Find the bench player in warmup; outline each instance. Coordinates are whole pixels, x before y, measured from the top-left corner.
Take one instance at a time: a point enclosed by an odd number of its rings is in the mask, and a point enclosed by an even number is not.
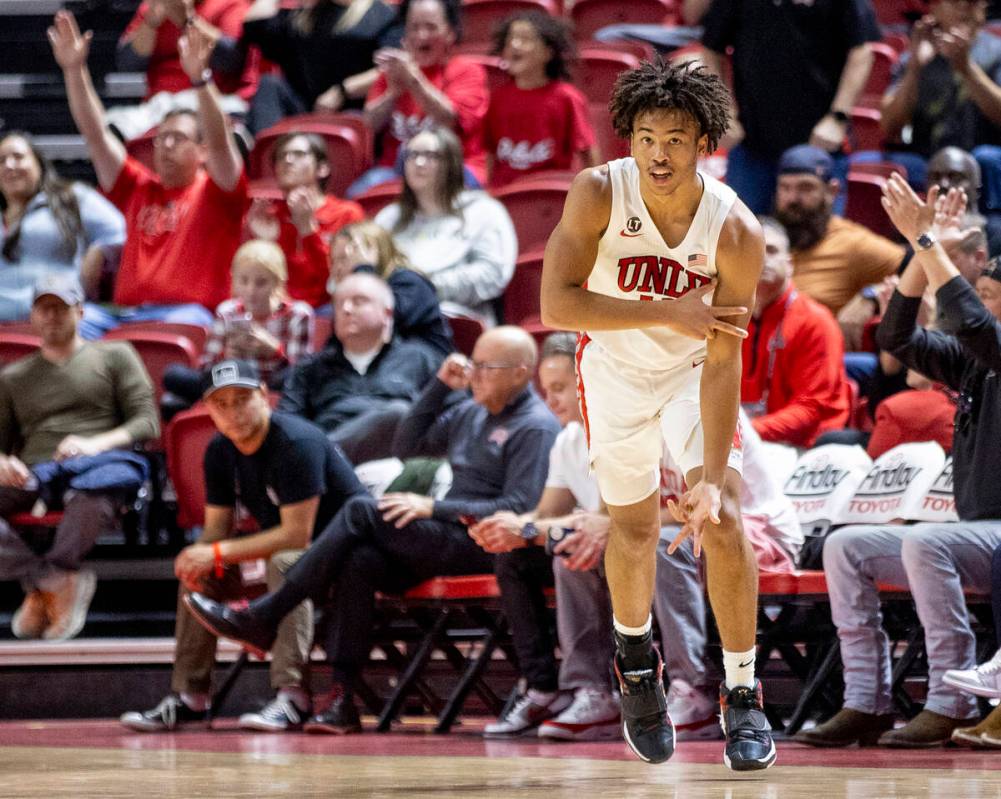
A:
[[[712,153],[726,129],[731,101],[723,82],[702,67],[647,62],[618,77],[609,106],[617,134],[630,140],[632,156],[580,172],[571,186],[562,218],[546,247],[541,294],[543,322],[552,327],[582,331],[577,353],[580,397],[592,465],[612,521],[605,562],[614,615],[615,667],[622,690],[623,734],[637,756],[649,762],[663,762],[672,755],[676,736],[666,709],[662,660],[651,639],[651,610],[659,529],[657,490],[662,439],[685,475],[689,489],[671,511],[684,526],[668,552],[692,535],[696,557],[705,549],[708,590],[724,649],[725,680],[720,690],[721,722],[726,736],[724,763],[733,770],[765,769],[775,761],[775,750],[754,672],[758,567],[742,529],[739,502],[741,451],[736,431],[741,371],[741,342],[763,261],[763,236],[756,218],[728,187],[697,170],[698,157]]]

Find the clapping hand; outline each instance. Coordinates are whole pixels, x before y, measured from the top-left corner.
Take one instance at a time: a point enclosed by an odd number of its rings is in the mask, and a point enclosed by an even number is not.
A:
[[[81,35],[74,16],[69,11],[60,11],[55,15],[53,25],[47,29],[47,34],[55,59],[61,68],[65,71],[85,65],[88,57],[90,43],[93,35],[90,30]]]

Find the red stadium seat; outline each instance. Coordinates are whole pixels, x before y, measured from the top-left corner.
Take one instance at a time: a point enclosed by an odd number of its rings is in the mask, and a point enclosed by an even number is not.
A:
[[[577,84],[590,102],[607,104],[615,81],[621,72],[638,67],[640,62],[636,56],[616,49],[597,47],[581,48],[579,59],[576,66]]]
[[[504,205],[512,219],[517,234],[519,253],[526,253],[545,246],[549,236],[561,217],[570,180],[564,177],[548,178],[542,175],[518,180],[490,192]]]
[[[0,331],[0,365],[6,365],[33,353],[41,346],[41,340],[37,335],[26,333]]]
[[[847,195],[845,217],[865,226],[877,233],[891,239],[896,240],[898,235],[881,204],[882,189],[886,182],[883,176],[851,171],[847,177]]]
[[[484,331],[484,325],[478,320],[461,315],[443,314],[447,320],[451,328],[456,349],[467,356],[471,356],[476,341]]]
[[[402,192],[403,183],[402,179],[396,179],[373,187],[354,198],[355,202],[359,203],[363,209],[367,217],[372,218],[384,207],[397,200]]]
[[[574,25],[575,37],[581,42],[591,40],[596,31],[609,25],[626,23],[676,25],[678,20],[674,3],[666,0],[576,0],[571,7],[569,16]]]
[[[513,276],[504,293],[503,300],[503,315],[505,324],[514,325],[521,325],[527,322],[537,322],[540,318],[540,291],[543,255],[542,250],[537,249],[518,258]]]
[[[191,409],[177,414],[166,427],[164,435],[168,473],[177,493],[177,522],[183,530],[203,525],[206,494],[202,464],[208,444],[216,433],[216,429],[204,406],[197,405]]]
[[[861,106],[879,108],[882,96],[891,83],[893,70],[899,58],[898,52],[890,45],[883,42],[870,42],[869,47],[874,59],[869,78],[857,104]]]
[[[177,363],[194,368],[198,366],[199,354],[193,342],[185,336],[176,333],[145,329],[130,330],[127,326],[121,326],[110,331],[104,336],[104,340],[124,340],[132,344],[145,366],[153,383],[157,404],[163,392],[162,382],[164,373],[167,367]]]
[[[879,23],[881,27],[907,25],[915,21],[926,13],[926,4],[921,0],[873,0],[873,6]]]
[[[651,61],[656,58],[657,52],[653,46],[646,42],[628,39],[617,39],[611,40],[584,42],[579,43],[585,47],[593,47],[608,50],[613,50],[629,54],[634,56],[641,61]]]
[[[463,0],[461,4],[463,40],[465,44],[478,43],[492,44],[494,31],[506,17],[515,12],[535,11],[551,15],[557,13],[556,5],[549,0]]]
[[[850,137],[853,152],[877,150],[883,149],[884,135],[880,124],[881,112],[878,108],[870,108],[859,106],[852,109]]]
[[[373,164],[373,135],[359,114],[304,114],[286,118],[258,135],[249,161],[248,172],[251,178],[271,178],[274,174],[271,161],[271,156],[276,140],[283,135],[291,132],[319,134],[327,144],[331,175],[325,188],[329,192],[342,197],[348,186]]]
[[[117,334],[121,336],[133,332],[148,331],[174,334],[188,338],[194,346],[198,355],[203,351],[208,334],[208,328],[193,324],[151,321],[140,321],[138,322],[127,322],[121,325],[117,329],[125,332]]]
[[[589,116],[596,136],[596,140],[603,159],[612,160],[628,156],[630,152],[629,141],[618,136],[614,131],[606,102],[591,102],[589,106]]]

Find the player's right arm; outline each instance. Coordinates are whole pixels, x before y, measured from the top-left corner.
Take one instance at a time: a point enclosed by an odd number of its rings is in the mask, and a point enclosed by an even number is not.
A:
[[[568,330],[619,330],[658,327],[667,327],[683,335],[698,339],[711,338],[717,331],[745,337],[747,333],[722,319],[747,313],[747,307],[706,306],[702,298],[713,290],[715,282],[691,291],[679,299],[671,301],[640,302],[607,296],[588,291],[584,286],[594,266],[600,240],[608,225],[611,213],[612,193],[607,164],[581,171],[574,180],[567,197],[562,217],[546,245],[541,286],[541,313],[543,323],[550,327]]]
[[[126,157],[125,146],[110,132],[105,123],[105,111],[93,85],[87,63],[92,32],[81,35],[73,15],[67,11],[59,11],[47,33],[56,60],[63,72],[71,114],[78,129],[85,139],[100,187],[106,192],[111,190],[116,182]]]

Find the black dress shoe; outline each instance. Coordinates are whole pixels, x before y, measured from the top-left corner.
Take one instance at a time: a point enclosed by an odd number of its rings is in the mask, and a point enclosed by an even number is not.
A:
[[[248,610],[234,610],[228,606],[198,593],[188,593],[183,598],[184,604],[195,619],[216,636],[236,641],[256,657],[263,660],[273,645],[276,637],[276,631],[258,619]]]
[[[340,692],[334,694],[332,700],[327,708],[309,718],[303,728],[305,732],[316,734],[337,734],[341,735],[358,733],[362,731],[360,718],[352,697]]]

